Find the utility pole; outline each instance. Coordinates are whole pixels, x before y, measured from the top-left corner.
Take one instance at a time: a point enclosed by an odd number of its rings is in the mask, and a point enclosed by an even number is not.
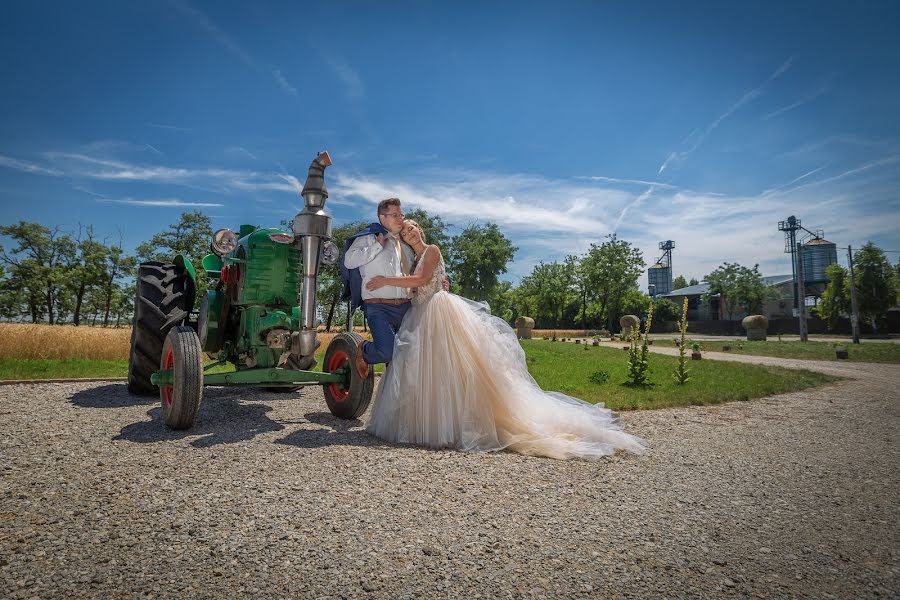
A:
[[[852,329],[853,341],[854,344],[860,344],[859,331],[859,320],[857,296],[854,275],[852,250],[852,246],[848,245],[848,255],[850,282],[851,304],[851,317],[850,317]]]
[[[806,316],[805,297],[805,287],[802,257],[802,244],[797,243],[796,248],[797,263],[796,267],[797,279],[797,298],[799,322],[799,327],[800,341],[804,342],[808,341],[808,333]]]

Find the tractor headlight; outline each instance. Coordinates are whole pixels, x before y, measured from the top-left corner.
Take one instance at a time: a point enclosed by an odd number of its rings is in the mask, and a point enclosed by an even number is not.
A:
[[[229,229],[220,229],[214,233],[211,248],[214,253],[221,257],[233,251],[237,244],[237,237],[235,233]]]
[[[321,264],[329,266],[334,265],[337,261],[339,257],[339,250],[336,244],[332,240],[327,240],[322,244],[321,259],[320,257]]]

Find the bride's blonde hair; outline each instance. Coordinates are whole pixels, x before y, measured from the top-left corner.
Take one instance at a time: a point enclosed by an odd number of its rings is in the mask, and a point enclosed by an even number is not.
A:
[[[411,224],[417,228],[419,232],[421,239],[423,243],[427,243],[424,231],[422,227],[415,220],[411,219],[405,219],[403,222],[405,227],[406,224]]]

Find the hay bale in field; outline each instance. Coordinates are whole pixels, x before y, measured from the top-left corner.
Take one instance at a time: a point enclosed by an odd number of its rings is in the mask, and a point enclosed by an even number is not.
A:
[[[622,335],[627,338],[632,335],[632,330],[636,328],[639,333],[640,325],[640,319],[634,315],[624,315],[619,319],[622,330]]]
[[[532,331],[534,327],[534,321],[532,318],[525,316],[521,316],[516,319],[515,324],[517,332],[517,337],[520,339],[532,339]]]
[[[752,315],[745,317],[742,321],[742,325],[747,333],[747,341],[766,341],[766,334],[768,325],[768,321],[766,317],[762,315]]]

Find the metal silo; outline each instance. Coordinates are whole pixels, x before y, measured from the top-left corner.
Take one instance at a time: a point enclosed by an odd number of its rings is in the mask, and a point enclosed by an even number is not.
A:
[[[828,278],[825,271],[828,266],[837,262],[837,258],[836,245],[822,238],[813,238],[805,243],[802,247],[803,278],[805,283],[812,284],[820,283],[824,284],[828,282]]]
[[[659,261],[648,269],[648,282],[651,290],[656,290],[652,293],[656,295],[665,294],[672,291],[672,269]]]

